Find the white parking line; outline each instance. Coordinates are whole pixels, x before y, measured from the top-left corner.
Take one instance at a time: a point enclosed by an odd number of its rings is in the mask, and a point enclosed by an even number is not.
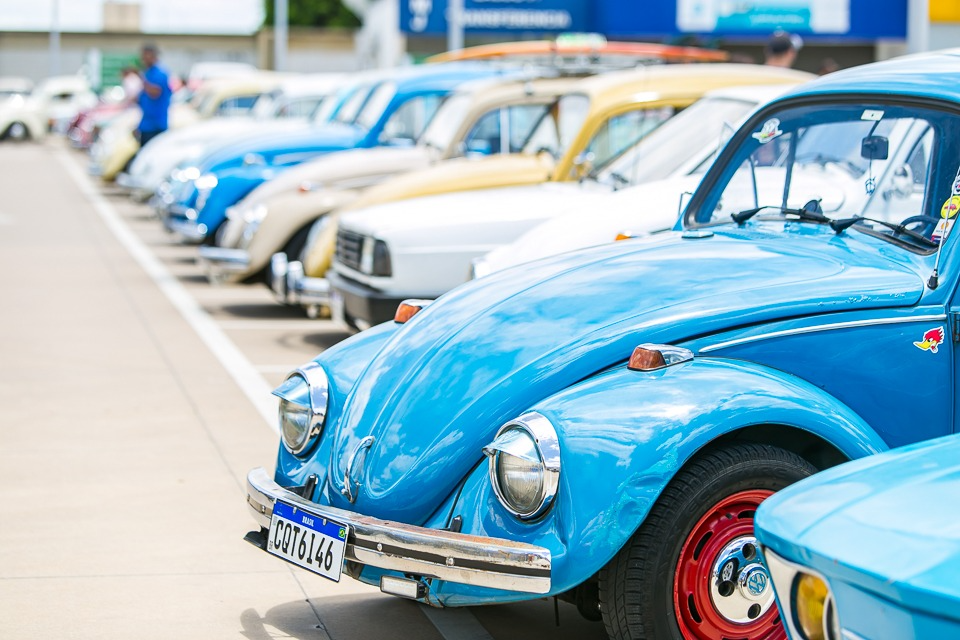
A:
[[[106,226],[150,277],[227,371],[263,418],[272,431],[279,433],[276,422],[277,402],[270,392],[271,388],[263,377],[216,323],[147,247],[129,228],[111,204],[96,189],[84,172],[64,150],[55,150],[57,159],[90,202]]]

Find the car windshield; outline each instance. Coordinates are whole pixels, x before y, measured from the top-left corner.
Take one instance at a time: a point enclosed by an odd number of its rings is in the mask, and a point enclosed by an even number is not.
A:
[[[724,97],[707,97],[698,101],[665,123],[622,154],[614,157],[604,165],[597,165],[592,173],[597,180],[618,188],[667,178],[686,168],[685,174],[705,171],[723,143],[733,131],[735,126],[756,106],[755,102]]]
[[[444,100],[422,135],[420,140],[425,145],[441,150],[446,150],[453,143],[453,139],[469,112],[474,96],[469,93],[457,93]]]
[[[254,104],[251,110],[251,115],[257,119],[266,119],[274,116],[280,104],[282,97],[282,93],[279,89],[270,92],[261,94]]]
[[[522,146],[523,152],[529,154],[535,154],[546,151],[556,158],[560,158],[570,145],[580,130],[589,112],[591,102],[587,96],[580,94],[570,94],[559,98],[549,109],[545,111]]]
[[[367,130],[371,129],[380,119],[396,93],[396,85],[391,82],[384,82],[377,86],[373,91],[369,98],[363,106],[359,114],[356,118],[355,123],[361,127]]]
[[[348,124],[352,124],[358,116],[368,97],[375,88],[372,86],[365,86],[361,87],[357,87],[345,100],[333,116],[333,120],[340,123]]]
[[[948,233],[960,201],[954,194],[960,151],[960,140],[951,134],[960,123],[956,115],[912,105],[840,102],[786,108],[750,123],[739,133],[714,185],[708,191],[698,192],[684,218],[690,226],[714,223],[745,223],[750,219],[792,217],[822,223],[843,219],[853,224],[852,228],[909,244],[911,235],[926,237],[928,249]],[[823,219],[794,213],[799,209],[815,212]]]

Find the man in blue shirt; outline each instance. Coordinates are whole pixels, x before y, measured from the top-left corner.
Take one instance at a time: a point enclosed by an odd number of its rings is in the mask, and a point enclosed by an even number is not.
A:
[[[149,140],[167,130],[170,102],[172,93],[169,84],[168,73],[158,65],[158,50],[156,46],[151,44],[145,44],[141,50],[141,59],[143,66],[143,88],[137,101],[142,112],[142,117],[137,129],[137,133],[141,146],[145,145]]]

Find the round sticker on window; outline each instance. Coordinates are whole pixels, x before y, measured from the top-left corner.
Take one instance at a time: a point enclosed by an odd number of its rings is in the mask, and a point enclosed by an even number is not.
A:
[[[959,208],[960,210],[960,195],[953,195],[942,206],[940,214],[942,219],[949,219],[954,218],[957,214]]]

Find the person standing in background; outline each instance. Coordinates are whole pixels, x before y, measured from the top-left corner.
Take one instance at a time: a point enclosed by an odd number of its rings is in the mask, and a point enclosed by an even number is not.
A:
[[[143,87],[138,99],[138,103],[142,112],[142,117],[137,129],[137,134],[141,147],[154,137],[167,130],[170,104],[172,93],[169,84],[169,75],[158,63],[158,48],[152,44],[145,44],[141,49]]]
[[[797,34],[791,34],[781,30],[777,30],[771,36],[765,48],[765,65],[787,68],[791,68],[796,60],[797,55],[803,44],[802,39]]]

